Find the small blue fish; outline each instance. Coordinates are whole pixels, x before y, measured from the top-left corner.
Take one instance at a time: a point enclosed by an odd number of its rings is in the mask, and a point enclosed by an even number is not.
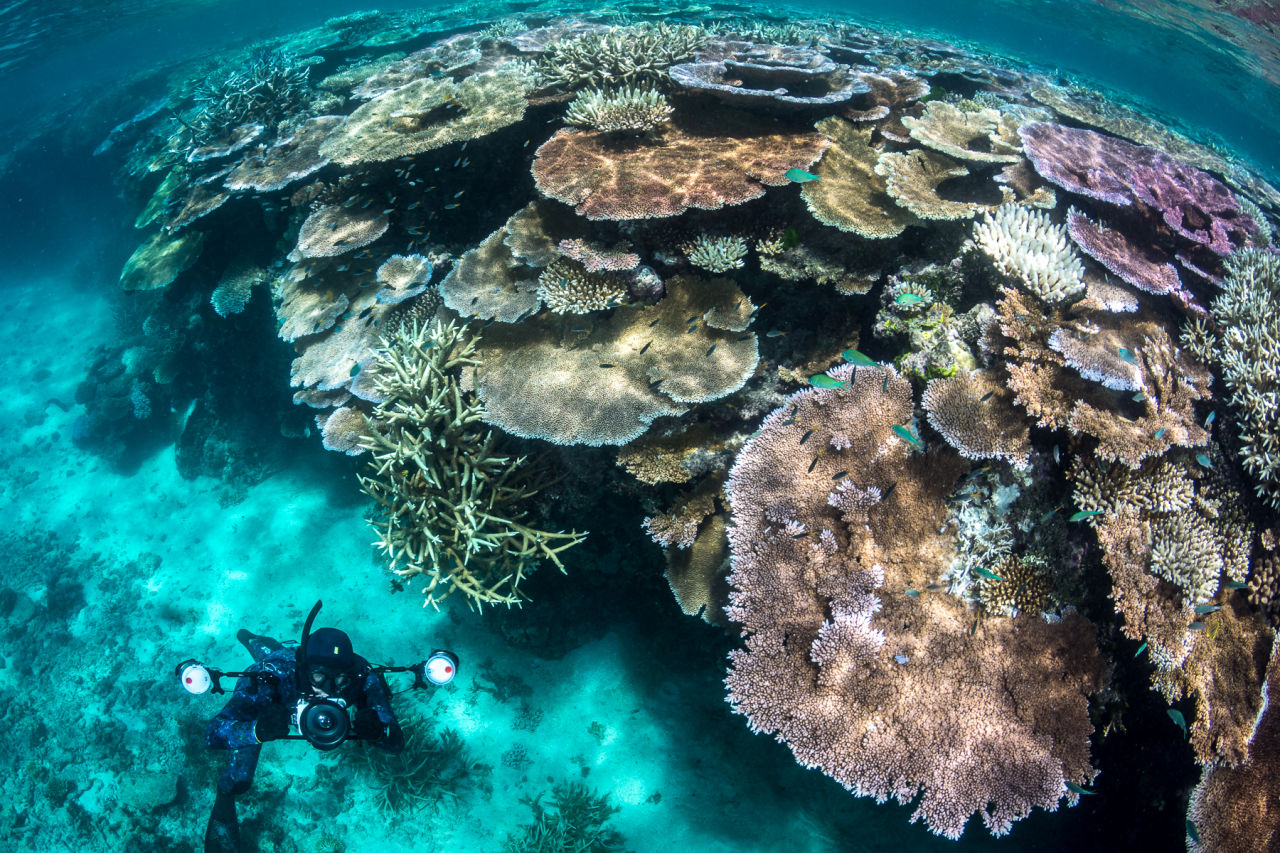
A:
[[[1188,735],[1187,727],[1185,718],[1179,710],[1171,708],[1167,709],[1167,713],[1171,720],[1182,730],[1184,737]]]
[[[1148,642],[1144,641],[1139,647],[1132,657],[1136,658],[1140,656],[1144,650],[1148,649]]]
[[[1131,398],[1134,402],[1138,402],[1140,403],[1146,401],[1147,398],[1144,392],[1136,392]]]
[[[1195,459],[1199,465],[1207,469],[1212,469],[1213,465],[1209,457],[1203,453],[1196,453]]]
[[[895,300],[895,304],[906,306],[914,305],[924,302],[923,297],[913,293],[902,293],[897,296]]]
[[[443,206],[443,209],[448,210],[452,210],[457,208],[459,204],[453,203],[448,203]]]
[[[1117,352],[1120,358],[1125,361],[1132,364],[1137,364],[1137,358],[1131,350],[1122,347],[1117,350]]]
[[[1204,630],[1206,626],[1204,622],[1200,621],[1192,621],[1188,626],[1188,630],[1195,631],[1200,631]]]
[[[811,428],[804,433],[799,442],[799,445],[803,445],[813,434],[817,430]]]
[[[808,468],[808,473],[812,473],[822,453],[818,453],[820,454],[816,455]]]
[[[994,395],[995,391],[989,391],[980,398],[979,402],[985,402],[989,400]]]
[[[1247,588],[1248,584],[1244,582],[1236,581],[1235,580],[1227,582],[1226,587],[1227,589],[1236,590]]]
[[[1068,781],[1065,783],[1067,788],[1074,793],[1081,795],[1095,795],[1099,792],[1087,789],[1077,784]]]
[[[849,475],[850,471],[848,469],[844,469],[837,473],[830,478],[833,480],[838,480]]]
[[[975,570],[981,576],[992,580],[1001,581],[1005,581],[1006,579],[987,569],[979,567]]]
[[[643,355],[649,348],[652,344],[653,340],[651,340],[645,344],[640,351],[639,354]]]
[[[765,335],[768,338],[775,338],[785,336],[786,332],[781,331],[774,329],[766,332]]]
[[[821,180],[820,177],[798,168],[790,168],[783,174],[789,180],[796,183],[804,183]]]
[[[1154,433],[1154,437],[1157,441],[1164,436],[1167,432],[1167,428],[1162,427]]]
[[[884,379],[882,385],[882,393],[886,393],[889,379],[888,371],[885,371]]]
[[[712,344],[706,351],[704,355],[709,357],[715,350],[718,344]]]
[[[1079,511],[1070,516],[1069,521],[1076,522],[1097,516],[1103,513],[1102,509],[1094,511]]]
[[[1205,427],[1210,427],[1216,418],[1216,411],[1211,411],[1206,418],[1205,423]]]
[[[1052,449],[1053,460],[1055,464],[1060,464],[1060,451],[1059,446],[1055,444]]]
[[[920,592],[916,590],[912,589],[907,589],[905,592],[906,595],[913,598],[917,598],[920,596]]]
[[[1048,521],[1058,512],[1061,507],[1055,507],[1044,514],[1040,519],[1040,523],[1044,523]]]
[[[856,349],[847,349],[842,352],[842,356],[845,360],[858,366],[874,366],[878,363]]]
[[[846,383],[835,379],[829,375],[823,374],[817,374],[809,378],[809,384],[815,387],[823,389],[842,389],[847,387]]]
[[[896,654],[894,657],[896,663],[903,665],[907,664],[909,660],[908,655]]]
[[[1218,611],[1222,609],[1222,605],[1201,605],[1194,608],[1194,612],[1199,615],[1207,615]]]
[[[893,425],[892,430],[898,437],[906,441],[918,450],[922,450],[923,446],[920,440],[909,428],[899,425]]]
[[[1196,824],[1188,818],[1185,822],[1187,833],[1193,842],[1199,845],[1202,843]]]

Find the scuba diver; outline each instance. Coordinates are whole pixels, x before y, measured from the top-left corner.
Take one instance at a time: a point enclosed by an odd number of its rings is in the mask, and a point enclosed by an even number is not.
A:
[[[333,628],[310,629],[322,603],[318,601],[307,619],[300,643],[285,643],[241,629],[236,636],[255,661],[244,673],[223,673],[190,659],[179,665],[176,672],[183,687],[193,694],[224,692],[218,679],[238,675],[234,693],[223,709],[209,723],[205,739],[210,748],[229,750],[228,764],[218,778],[216,799],[205,832],[205,853],[234,853],[240,849],[235,798],[250,789],[263,742],[304,739],[320,750],[332,750],[348,739],[362,740],[395,755],[403,749],[404,737],[391,705],[385,672],[414,672],[414,687],[448,684],[456,674],[457,658],[451,652],[437,650],[424,662],[408,667],[373,666],[354,651],[346,633]]]

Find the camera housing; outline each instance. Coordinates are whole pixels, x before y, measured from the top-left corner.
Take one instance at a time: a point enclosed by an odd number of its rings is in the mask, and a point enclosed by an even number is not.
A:
[[[304,697],[298,701],[293,721],[298,733],[313,746],[324,751],[335,749],[350,736],[352,725],[350,715],[346,703],[340,699],[309,697]]]

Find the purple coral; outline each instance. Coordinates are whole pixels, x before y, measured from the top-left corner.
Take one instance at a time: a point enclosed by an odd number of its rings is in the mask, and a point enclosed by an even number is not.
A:
[[[1018,130],[1028,156],[1041,176],[1070,191],[1118,206],[1140,206],[1157,214],[1173,232],[1222,256],[1249,243],[1259,227],[1249,215],[1244,213],[1232,192],[1212,175],[1176,159],[1155,148],[1137,145],[1092,131],[1043,122],[1025,124]]]

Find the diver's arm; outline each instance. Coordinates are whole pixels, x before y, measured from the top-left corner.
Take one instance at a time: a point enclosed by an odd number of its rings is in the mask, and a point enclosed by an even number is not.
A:
[[[212,748],[233,749],[260,744],[254,732],[257,721],[264,711],[275,702],[274,690],[254,679],[241,677],[237,682],[234,694],[221,711],[210,721],[206,735],[206,744]]]
[[[371,673],[364,681],[364,698],[366,707],[376,712],[383,729],[383,735],[372,743],[392,754],[397,754],[403,749],[404,739],[402,730],[391,707],[389,690],[384,676],[379,673]]]

